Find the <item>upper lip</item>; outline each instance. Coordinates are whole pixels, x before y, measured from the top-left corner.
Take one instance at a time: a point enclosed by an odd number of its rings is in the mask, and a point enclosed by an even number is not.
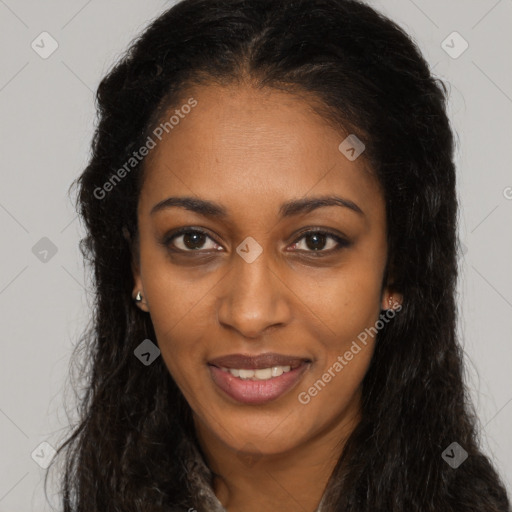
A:
[[[235,369],[261,369],[276,366],[289,366],[293,369],[299,366],[304,362],[308,362],[311,361],[307,358],[285,355],[274,353],[265,353],[254,356],[239,354],[232,354],[215,358],[209,361],[208,364],[218,367],[221,367]]]

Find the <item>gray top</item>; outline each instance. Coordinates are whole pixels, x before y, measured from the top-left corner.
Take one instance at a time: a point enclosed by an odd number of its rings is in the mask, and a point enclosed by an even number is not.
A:
[[[185,469],[188,475],[188,480],[189,489],[196,498],[200,508],[197,512],[227,512],[218,499],[215,494],[212,487],[213,475],[200,452],[193,441],[188,439],[184,439],[182,444]],[[330,486],[328,486],[317,508],[314,512],[323,512],[323,505],[326,499],[328,490]]]

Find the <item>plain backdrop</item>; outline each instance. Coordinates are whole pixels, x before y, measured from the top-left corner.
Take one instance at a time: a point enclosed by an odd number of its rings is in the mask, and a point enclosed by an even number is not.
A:
[[[136,35],[154,18],[173,4],[159,0],[58,0],[41,2],[34,0],[0,0],[0,149],[1,161],[0,218],[2,246],[0,272],[0,309],[2,333],[0,365],[0,512],[50,511],[43,492],[44,470],[37,461],[45,461],[69,425],[64,405],[72,406],[72,393],[67,389],[70,354],[89,318],[86,289],[88,281],[77,245],[83,233],[67,189],[86,165],[95,121],[94,93],[100,80]],[[466,355],[467,377],[482,427],[483,445],[512,491],[512,345],[511,341],[512,313],[512,71],[509,58],[512,48],[512,0],[374,0],[370,3],[407,29],[422,50],[434,73],[450,85],[449,113],[457,138],[458,193],[460,202],[461,271],[459,289],[460,330]],[[58,506],[58,499],[50,492],[50,501]],[[59,47],[48,57],[43,54],[52,50],[52,44]]]

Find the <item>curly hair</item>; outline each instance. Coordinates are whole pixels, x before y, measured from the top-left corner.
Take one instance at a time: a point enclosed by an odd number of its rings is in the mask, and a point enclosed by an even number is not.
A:
[[[363,382],[362,418],[347,442],[330,479],[336,483],[325,506],[328,511],[504,512],[511,510],[505,489],[490,461],[480,450],[477,418],[464,383],[463,352],[456,336],[457,212],[453,135],[446,112],[447,86],[433,76],[415,43],[398,25],[358,0],[182,0],[152,21],[99,84],[96,97],[98,116],[89,163],[74,185],[78,185],[77,208],[87,230],[79,248],[93,271],[94,298],[92,323],[83,334],[73,356],[85,355],[85,364],[79,369],[83,392],[77,407],[78,421],[57,452],[65,456],[65,470],[61,481],[64,512],[168,511],[181,504],[193,505],[197,502],[189,494],[179,450],[183,439],[194,435],[191,410],[161,359],[146,368],[133,356],[134,348],[147,338],[157,339],[149,316],[137,308],[131,297],[134,282],[130,263],[137,252],[137,203],[144,176],[144,159],[100,200],[97,192],[145,141],[168,107],[179,105],[191,84],[236,83],[248,76],[261,87],[276,88],[295,94],[311,94],[320,101],[323,117],[367,141],[365,154],[384,192],[389,253],[385,275],[393,276],[393,287],[405,298],[401,314],[379,331],[374,356]],[[442,459],[443,450],[456,440],[468,452],[468,458],[456,471]]]

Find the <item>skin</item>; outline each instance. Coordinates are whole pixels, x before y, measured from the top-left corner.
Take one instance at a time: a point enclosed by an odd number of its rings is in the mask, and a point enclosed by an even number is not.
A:
[[[190,405],[201,446],[215,475],[214,491],[226,510],[247,512],[276,509],[283,511],[315,510],[346,439],[360,419],[361,383],[371,360],[374,342],[370,336],[360,352],[306,405],[298,401],[298,394],[309,389],[350,347],[359,334],[376,323],[381,309],[389,308],[390,286],[382,286],[387,254],[385,202],[377,182],[365,168],[364,156],[350,162],[337,148],[346,136],[317,115],[306,100],[282,91],[255,88],[248,84],[227,86],[201,86],[187,92],[199,102],[150,153],[138,207],[140,246],[133,265],[134,295],[140,290],[145,300],[138,306],[151,315],[163,361]],[[306,357],[312,361],[296,387],[274,401],[259,405],[240,404],[227,396],[212,382],[207,360],[233,353],[255,354],[270,352]],[[330,206],[282,219],[278,209],[285,201],[326,195],[340,196],[356,203],[364,215],[345,207]],[[227,219],[211,218],[176,206],[150,214],[151,207],[170,196],[191,196],[214,201],[229,210]],[[315,258],[314,241],[299,232],[306,227],[331,230],[351,244],[322,258]],[[164,236],[181,227],[200,227],[209,233],[207,237],[196,239],[180,235],[166,247],[160,243]],[[250,235],[263,249],[259,257],[249,264],[235,250]],[[329,236],[317,245],[325,254],[340,245]],[[402,298],[394,292],[393,299],[399,303]],[[188,252],[171,252],[172,247]]]

